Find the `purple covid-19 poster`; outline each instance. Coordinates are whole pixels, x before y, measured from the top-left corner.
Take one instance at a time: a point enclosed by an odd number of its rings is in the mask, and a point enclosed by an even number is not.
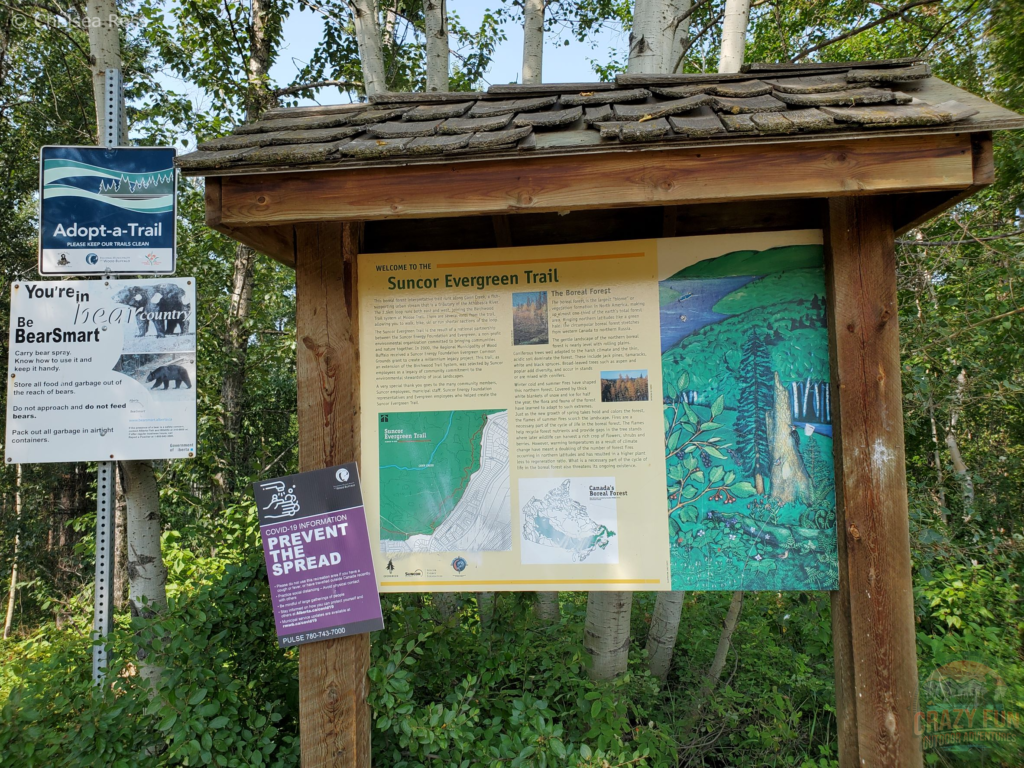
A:
[[[349,464],[254,483],[254,489],[279,643],[283,647],[383,629],[382,613],[377,589],[357,466]]]

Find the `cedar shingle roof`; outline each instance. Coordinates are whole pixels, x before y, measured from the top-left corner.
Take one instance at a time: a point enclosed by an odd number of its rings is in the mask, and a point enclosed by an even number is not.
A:
[[[378,162],[473,159],[478,156],[516,156],[531,152],[575,152],[649,146],[767,141],[848,134],[877,135],[880,131],[989,130],[1024,126],[1020,117],[933,78],[925,61],[901,60],[793,65],[752,64],[744,74],[620,75],[614,83],[492,86],[486,93],[383,93],[363,104],[269,110],[261,121],[237,127],[231,135],[202,142],[197,151],[177,157],[179,167],[189,176],[285,170],[318,166],[349,167]]]

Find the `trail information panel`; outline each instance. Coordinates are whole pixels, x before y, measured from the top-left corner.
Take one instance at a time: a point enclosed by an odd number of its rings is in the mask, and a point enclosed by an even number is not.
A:
[[[175,148],[141,147],[103,148],[99,147],[48,146],[42,148],[40,162],[40,238],[39,271],[42,275],[113,274],[173,274],[175,270]]]
[[[364,489],[381,591],[759,589],[835,589],[837,578],[830,406],[821,232],[804,231],[622,242],[408,254],[359,256]]]
[[[344,465],[253,483],[279,643],[283,647],[383,629],[382,611],[376,584],[357,467],[354,462]]]
[[[14,283],[11,287],[5,463],[31,463],[186,458],[196,455],[196,383],[195,286],[192,277],[117,281],[107,280]]]

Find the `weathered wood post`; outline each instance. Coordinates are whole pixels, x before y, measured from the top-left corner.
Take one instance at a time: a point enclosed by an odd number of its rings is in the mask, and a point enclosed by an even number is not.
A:
[[[359,381],[356,254],[358,247],[358,224],[325,223],[296,225],[295,232],[297,309],[297,373],[300,471],[314,470],[359,458]],[[367,703],[370,642],[368,633],[301,646],[299,663],[301,756],[303,768],[370,768],[370,710]]]
[[[918,692],[901,391],[895,255],[891,206],[885,197],[830,198],[825,218],[826,271],[831,370],[838,528],[839,590],[831,597],[840,766],[849,768],[856,766],[906,768],[923,765],[921,740],[913,731]]]

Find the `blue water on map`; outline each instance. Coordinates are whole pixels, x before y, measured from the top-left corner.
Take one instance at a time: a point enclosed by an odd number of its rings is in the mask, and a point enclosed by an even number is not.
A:
[[[730,316],[715,312],[711,309],[719,300],[733,291],[759,278],[758,276],[739,276],[735,277],[672,279],[661,281],[660,286],[669,288],[679,294],[680,298],[660,307],[661,347],[663,352],[675,345],[683,338],[706,326]]]

